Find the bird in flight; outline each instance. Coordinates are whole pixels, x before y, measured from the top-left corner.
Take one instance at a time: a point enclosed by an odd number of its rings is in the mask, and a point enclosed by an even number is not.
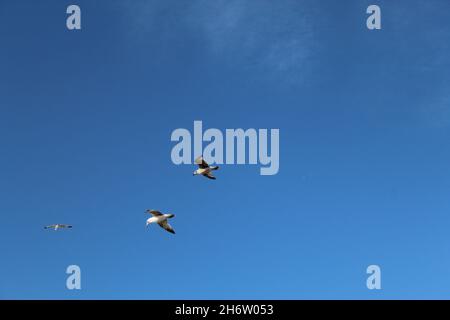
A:
[[[73,227],[71,225],[59,224],[55,224],[53,225],[45,226],[44,229],[54,229],[56,232],[58,229],[71,228]]]
[[[216,177],[212,175],[212,171],[218,170],[220,168],[217,166],[210,166],[203,158],[203,156],[201,156],[194,160],[194,162],[200,167],[198,169],[194,171],[193,175],[202,175],[210,179],[214,180],[217,178]]]
[[[147,220],[146,224],[147,228],[150,223],[156,223],[167,231],[171,233],[175,234],[174,230],[170,225],[167,220],[174,217],[176,215],[172,214],[164,214],[156,210],[152,210],[149,209],[145,211],[153,216]]]

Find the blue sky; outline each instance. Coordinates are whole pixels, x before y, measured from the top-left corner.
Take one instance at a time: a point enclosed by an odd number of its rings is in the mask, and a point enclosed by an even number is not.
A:
[[[445,0],[419,1],[293,1],[120,1],[0,0],[0,215],[0,298],[7,299],[179,299],[217,298],[316,299],[449,298],[450,294],[450,200],[450,93],[449,2]],[[170,134],[177,128],[193,129],[193,120],[202,120],[205,128],[280,128],[280,172],[273,176],[259,176],[259,165],[222,165],[215,181],[191,176],[195,166],[172,164]],[[145,229],[147,207],[177,214],[171,222],[177,233],[173,236],[155,225]],[[66,30],[66,7],[76,2],[82,9],[82,31]],[[366,7],[377,3],[382,9],[382,31],[369,31],[366,27]],[[67,265],[78,264],[82,272],[82,291],[66,290]],[[366,289],[366,268],[373,263],[382,269],[382,291]],[[46,232],[42,226],[53,223],[71,223],[75,228],[61,232]]]

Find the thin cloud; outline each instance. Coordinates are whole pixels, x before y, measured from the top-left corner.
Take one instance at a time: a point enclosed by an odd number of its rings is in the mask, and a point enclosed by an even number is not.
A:
[[[307,71],[311,65],[311,58],[313,54],[314,37],[311,14],[307,10],[312,2],[305,4],[307,0],[287,1],[278,2],[267,0],[252,1],[236,0],[195,0],[184,3],[176,1],[149,1],[135,0],[126,4],[122,2],[117,4],[128,10],[127,19],[133,20],[132,27],[133,33],[144,35],[141,39],[148,41],[156,41],[148,35],[163,34],[165,37],[158,37],[158,41],[175,40],[180,37],[188,37],[196,40],[195,45],[200,46],[204,53],[221,62],[231,67],[238,66],[261,75],[275,76],[292,81],[304,79]],[[164,42],[164,46],[170,45]]]
[[[199,0],[193,2],[188,20],[191,25],[202,34],[206,42],[207,50],[231,63],[237,63],[244,64],[249,68],[296,79],[295,75],[303,77],[313,54],[314,35],[310,16],[303,1],[289,1],[277,2],[265,0],[256,1],[220,0],[215,1]]]
[[[426,81],[433,84],[433,89],[424,92],[424,96],[418,99],[418,115],[431,126],[440,127],[450,127],[450,97],[449,93],[450,79],[447,71],[450,67],[450,43],[448,39],[450,32],[447,13],[450,9],[450,3],[446,0],[418,1],[412,2],[404,0],[386,3],[383,7],[386,12],[384,20],[385,32],[391,32],[404,56],[414,57],[414,61],[408,66],[408,70],[414,78],[421,82]]]

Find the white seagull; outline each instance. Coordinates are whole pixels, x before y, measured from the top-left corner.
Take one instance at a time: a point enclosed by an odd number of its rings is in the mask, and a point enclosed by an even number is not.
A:
[[[68,228],[72,228],[72,226],[71,225],[59,224],[55,224],[53,225],[45,226],[44,229],[54,229],[56,231],[59,229]]]
[[[217,166],[209,166],[209,165],[203,158],[203,156],[201,156],[194,160],[194,162],[200,167],[198,169],[194,171],[193,175],[202,175],[210,179],[216,180],[216,177],[212,175],[212,171],[217,170],[220,168]]]
[[[174,229],[170,226],[167,220],[174,217],[176,215],[172,214],[164,214],[158,211],[149,209],[144,212],[146,212],[152,215],[153,216],[146,221],[146,224],[147,228],[149,224],[154,223],[158,223],[160,227],[164,228],[167,231],[171,233],[176,234],[175,233]]]

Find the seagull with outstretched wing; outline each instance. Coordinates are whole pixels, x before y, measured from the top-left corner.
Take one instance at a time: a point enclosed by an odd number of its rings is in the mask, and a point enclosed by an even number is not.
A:
[[[53,225],[45,226],[44,229],[52,229],[56,231],[59,229],[72,228],[72,225],[60,224],[55,224]]]
[[[217,177],[213,176],[212,171],[218,170],[220,168],[217,166],[211,166],[203,159],[203,155],[194,160],[194,162],[198,165],[198,169],[194,171],[193,175],[202,175],[210,179],[215,180],[216,178]]]
[[[144,212],[146,212],[152,215],[152,217],[147,220],[146,225],[147,226],[152,223],[156,223],[167,231],[171,233],[175,234],[174,230],[170,225],[167,220],[176,216],[173,214],[164,214],[159,211],[155,210],[151,210],[149,209]]]

